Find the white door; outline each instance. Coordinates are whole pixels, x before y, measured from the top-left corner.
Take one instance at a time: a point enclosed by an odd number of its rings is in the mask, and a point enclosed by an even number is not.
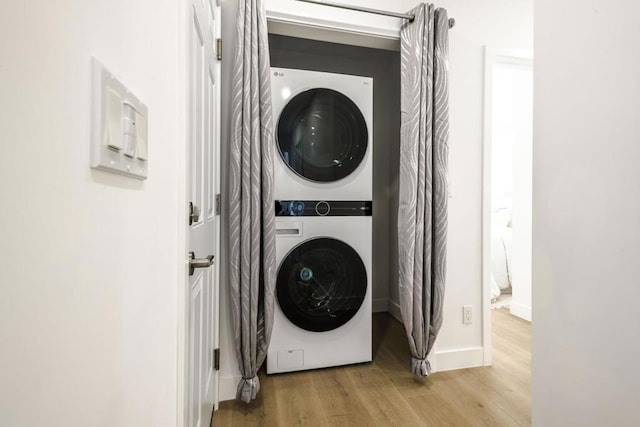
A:
[[[220,228],[216,203],[219,184],[219,86],[220,66],[216,56],[216,41],[219,36],[220,8],[216,0],[190,0],[189,69],[189,152],[187,164],[190,205],[190,217],[188,235],[188,256],[192,258],[190,271],[187,316],[188,321],[187,396],[188,426],[203,427],[210,425],[213,410],[218,400],[218,374],[215,364],[215,351],[218,347],[218,285],[219,267],[218,256]]]

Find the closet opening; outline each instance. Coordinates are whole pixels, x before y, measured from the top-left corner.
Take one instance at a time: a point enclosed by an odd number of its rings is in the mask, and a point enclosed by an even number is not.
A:
[[[391,279],[396,276],[397,240],[397,188],[400,138],[400,54],[398,50],[374,48],[328,42],[275,34],[271,33],[269,37],[271,67],[313,71],[372,78],[373,90],[373,107],[372,144],[373,148],[372,219],[372,307],[373,313],[391,311],[389,300],[397,301],[397,279]]]

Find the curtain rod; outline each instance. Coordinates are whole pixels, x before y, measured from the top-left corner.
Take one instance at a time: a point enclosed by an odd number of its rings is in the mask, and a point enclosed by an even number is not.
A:
[[[337,3],[321,0],[298,0],[298,1],[321,5],[345,9],[369,13],[405,19],[409,20],[409,22],[413,22],[415,18],[414,15],[398,13],[376,9],[350,5]],[[455,25],[455,18],[449,18],[449,28],[453,28]]]

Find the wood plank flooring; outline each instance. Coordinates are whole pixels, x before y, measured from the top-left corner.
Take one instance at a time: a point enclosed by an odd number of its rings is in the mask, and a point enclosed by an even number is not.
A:
[[[410,357],[402,325],[386,313],[374,314],[374,362],[367,364],[267,376],[264,372],[260,372],[261,390],[257,399],[249,405],[235,401],[222,402],[213,419],[213,426],[427,426],[529,426],[531,422],[531,340],[529,323],[511,315],[507,310],[493,310],[493,366],[435,373],[423,381],[415,380],[409,370]]]

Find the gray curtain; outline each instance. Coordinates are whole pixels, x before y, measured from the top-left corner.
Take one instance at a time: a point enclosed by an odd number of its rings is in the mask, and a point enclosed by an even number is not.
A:
[[[411,369],[417,378],[429,375],[431,370],[427,357],[433,346],[441,326],[446,267],[447,215],[448,190],[447,183],[448,133],[448,21],[446,9],[435,9],[431,4],[420,4],[409,13],[416,15],[414,22],[404,24],[401,30],[401,140],[398,219],[399,247],[399,295],[401,312],[412,355]]]
[[[237,390],[237,398],[248,403],[257,396],[260,386],[257,373],[265,358],[272,328],[274,303],[275,265],[275,225],[273,191],[273,171],[274,149],[270,86],[270,68],[266,18],[262,0],[240,0],[237,27],[237,41],[232,84],[232,122],[230,148],[229,199],[230,295],[236,352],[242,377]]]

